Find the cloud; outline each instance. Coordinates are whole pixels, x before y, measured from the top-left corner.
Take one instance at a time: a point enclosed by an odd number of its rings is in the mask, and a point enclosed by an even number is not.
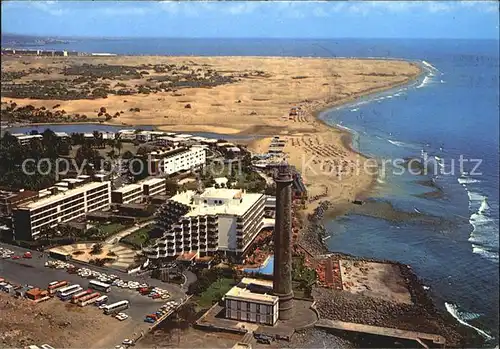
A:
[[[151,9],[142,7],[107,7],[99,10],[100,13],[104,15],[111,16],[130,16],[143,15],[147,14],[151,12]]]
[[[28,5],[41,11],[53,16],[61,16],[69,12],[68,11],[68,10],[60,7],[60,3],[56,1],[31,1],[27,2]]]

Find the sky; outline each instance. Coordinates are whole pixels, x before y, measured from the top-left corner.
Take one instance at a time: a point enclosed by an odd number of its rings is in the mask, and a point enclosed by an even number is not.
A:
[[[104,37],[171,37],[214,38],[434,38],[499,39],[499,9],[497,1],[294,1],[98,1],[27,1],[3,0],[1,12],[1,33],[8,33],[51,36]]]

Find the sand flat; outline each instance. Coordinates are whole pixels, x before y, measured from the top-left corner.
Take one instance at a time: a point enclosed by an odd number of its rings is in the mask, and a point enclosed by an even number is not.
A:
[[[405,282],[397,265],[387,263],[345,260],[339,261],[343,286],[343,290],[353,293],[392,301],[397,303],[412,304],[411,296]]]

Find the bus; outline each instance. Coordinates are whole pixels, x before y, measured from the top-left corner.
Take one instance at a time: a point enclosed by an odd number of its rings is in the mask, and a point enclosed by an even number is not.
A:
[[[89,280],[89,288],[91,288],[99,291],[106,292],[106,293],[110,292],[111,286],[110,284],[106,284],[106,283],[95,280],[91,280],[90,282]]]
[[[96,300],[95,305],[98,306],[102,305],[108,301],[108,296],[104,295],[100,297]]]
[[[71,254],[69,253],[57,251],[49,251],[49,256],[52,258],[64,261],[67,261],[71,259]]]
[[[75,294],[71,297],[71,303],[72,303],[76,304],[80,298],[81,298],[92,293],[92,290],[84,290]]]
[[[68,286],[68,282],[66,281],[59,281],[54,284],[53,282],[49,284],[48,289],[50,295],[52,295],[56,293],[56,292],[64,287]]]
[[[125,300],[124,300],[122,301],[121,301],[108,305],[104,308],[104,312],[106,315],[113,314],[120,312],[121,310],[128,309],[129,307],[129,301]]]
[[[95,292],[83,297],[82,297],[78,299],[78,305],[82,307],[83,307],[89,304],[95,303],[100,297],[100,293],[96,292]]]
[[[65,301],[71,298],[74,294],[79,292],[83,290],[83,288],[79,285],[75,285],[76,287],[70,289],[59,294],[59,298],[64,301]]]
[[[59,296],[60,294],[70,290],[75,289],[81,286],[78,284],[74,284],[72,285],[68,285],[64,287],[57,290],[56,294]]]

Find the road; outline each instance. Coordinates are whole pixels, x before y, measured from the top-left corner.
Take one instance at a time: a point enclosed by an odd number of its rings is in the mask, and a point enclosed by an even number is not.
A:
[[[88,287],[88,280],[81,277],[77,274],[71,274],[62,269],[47,268],[43,264],[49,259],[47,255],[36,251],[31,251],[33,258],[29,259],[22,258],[17,260],[9,259],[0,259],[0,277],[4,278],[9,282],[23,285],[27,284],[45,289],[49,282],[57,280],[66,280],[73,284],[79,284],[84,288]],[[131,316],[123,324],[123,329],[118,333],[110,334],[110,338],[104,338],[98,342],[100,347],[113,347],[121,343],[124,338],[133,337],[134,332],[138,335],[141,331],[147,331],[151,325],[143,321],[145,315],[157,311],[166,300],[154,300],[146,296],[142,296],[134,290],[112,287],[111,292],[107,294],[109,298],[108,304],[123,300],[130,300],[130,308],[124,312]],[[123,280],[144,282],[167,290],[171,296],[170,300],[181,302],[187,297],[178,285],[161,282],[160,280],[150,278],[149,275],[135,276],[109,269],[85,265],[72,261],[70,262],[76,266],[83,267],[98,271],[116,275]],[[16,255],[22,256],[27,249],[0,243],[0,246],[14,251]]]

